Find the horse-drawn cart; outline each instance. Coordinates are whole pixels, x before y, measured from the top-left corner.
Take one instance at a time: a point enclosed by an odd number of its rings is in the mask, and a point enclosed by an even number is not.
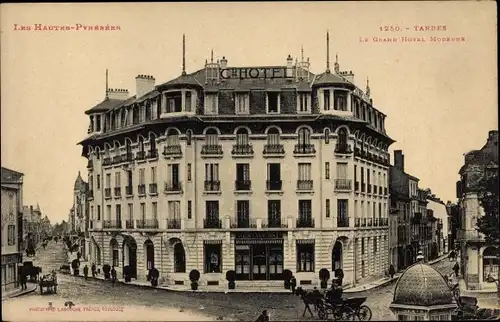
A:
[[[40,290],[40,294],[47,294],[50,293],[56,294],[57,292],[57,277],[54,271],[52,274],[47,274],[41,277],[39,283]],[[45,289],[45,293],[44,292],[44,287]]]

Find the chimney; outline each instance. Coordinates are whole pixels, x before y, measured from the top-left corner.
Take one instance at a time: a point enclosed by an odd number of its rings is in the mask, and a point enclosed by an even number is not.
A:
[[[346,74],[343,75],[346,80],[353,84],[354,84],[354,75],[352,71],[348,71],[343,72]]]
[[[227,68],[227,59],[225,57],[224,55],[220,61],[220,68],[223,69]]]
[[[493,131],[489,131],[488,138],[488,142],[490,142],[494,143],[498,142],[498,131],[496,130],[491,130]]]
[[[30,209],[30,213],[33,213],[33,207],[31,204]]]
[[[293,76],[293,59],[290,54],[289,56],[288,54],[287,60],[286,73],[286,77],[289,78]]]
[[[394,153],[394,167],[402,171],[404,171],[404,156],[402,150],[395,150]]]
[[[109,99],[124,100],[128,99],[129,97],[129,95],[128,90],[124,89],[108,89],[107,96]]]
[[[150,92],[154,89],[155,85],[155,79],[153,76],[147,75],[139,75],[135,78],[136,80],[136,99],[138,99]]]

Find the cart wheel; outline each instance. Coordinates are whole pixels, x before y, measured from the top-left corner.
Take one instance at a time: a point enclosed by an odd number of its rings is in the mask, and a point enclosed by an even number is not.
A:
[[[319,319],[323,320],[327,320],[328,318],[328,313],[322,308],[321,307],[318,311],[318,315]]]
[[[361,305],[356,315],[357,319],[360,321],[370,321],[372,317],[372,313],[371,309],[367,306],[365,305]]]
[[[340,309],[342,310],[340,313],[340,321],[354,321],[356,316],[356,312],[350,307],[348,306],[346,306]]]

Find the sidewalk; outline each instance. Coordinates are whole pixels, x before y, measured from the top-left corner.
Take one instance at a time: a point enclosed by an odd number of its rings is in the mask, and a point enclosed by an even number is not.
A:
[[[17,288],[10,290],[6,291],[2,291],[2,301],[6,300],[10,298],[13,298],[21,296],[35,291],[38,287],[39,286],[35,283],[27,283],[27,289],[23,290],[19,288]]]

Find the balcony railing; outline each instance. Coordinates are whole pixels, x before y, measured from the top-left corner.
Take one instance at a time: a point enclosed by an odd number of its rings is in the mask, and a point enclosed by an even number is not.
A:
[[[485,241],[485,239],[484,235],[479,232],[475,230],[460,230],[458,236],[460,241],[467,242],[467,241],[471,242],[480,241],[480,242]]]
[[[297,183],[297,190],[313,190],[313,180],[298,180]]]
[[[288,224],[287,226],[286,222],[281,219],[281,217],[275,218],[277,217],[272,217],[267,219],[267,223],[262,222],[262,227],[265,228],[287,228]]]
[[[149,186],[149,194],[152,195],[156,195],[158,193],[157,190],[157,183],[150,183]]]
[[[264,146],[263,153],[264,155],[268,154],[281,155],[285,154],[284,146],[281,144],[267,144],[265,145]]]
[[[294,154],[315,154],[316,152],[314,144],[296,144],[294,148]]]
[[[267,180],[266,182],[267,190],[270,191],[278,191],[282,190],[282,180]]]
[[[348,144],[336,144],[335,149],[335,153],[349,154],[353,152],[351,148]]]
[[[253,147],[252,145],[248,144],[244,145],[233,145],[232,152],[233,155],[252,155],[254,154]]]
[[[126,220],[125,225],[126,223],[125,228],[128,229],[134,229],[134,224],[133,220]]]
[[[114,189],[114,193],[115,197],[120,197],[121,195],[121,187],[115,187]]]
[[[236,223],[235,221],[232,225],[231,223],[231,228],[256,228],[257,226],[256,222],[256,218],[250,218],[246,216],[245,217],[241,217],[236,219]]]
[[[182,183],[179,181],[171,181],[169,182],[165,182],[164,187],[165,192],[182,192]]]
[[[296,222],[296,227],[299,228],[314,228],[314,218],[307,217],[303,217],[299,215],[299,217]]]
[[[204,228],[218,228],[218,229],[222,228],[222,222],[220,219],[216,218],[205,218],[204,221]]]
[[[182,154],[182,150],[180,144],[176,145],[172,145],[164,147],[163,155],[166,156],[181,156]]]
[[[121,155],[116,155],[118,156],[114,156],[113,159],[113,164],[117,164],[122,162],[122,158]]]
[[[133,187],[131,186],[126,186],[125,191],[126,191],[126,195],[128,196],[132,196],[133,194]]]
[[[138,194],[141,195],[145,195],[146,193],[146,188],[145,184],[142,184],[138,185]]]
[[[350,225],[349,221],[349,217],[342,217],[342,216],[337,218],[337,227],[349,227]]]
[[[122,224],[121,220],[107,220],[103,221],[103,228],[109,229],[116,228],[122,228]]]
[[[216,180],[210,180],[204,182],[204,190],[207,191],[220,191],[220,181]]]
[[[108,166],[112,164],[112,158],[110,157],[105,157],[104,159],[103,157],[103,161],[102,165],[104,166]]]
[[[352,189],[351,186],[351,180],[349,179],[336,179],[335,182],[335,190],[340,190],[349,191]]]
[[[370,227],[371,227],[373,223],[373,219],[371,218],[367,218],[367,226]]]
[[[220,145],[203,145],[202,147],[201,154],[204,155],[222,155],[223,153],[222,146]]]
[[[150,159],[158,158],[158,149],[152,149],[147,152],[147,158]]]
[[[179,219],[167,219],[167,229],[181,229],[181,220]]]
[[[137,220],[136,223],[138,229],[158,229],[159,225],[158,224],[158,220],[156,219],[144,219],[142,220]]]
[[[133,155],[133,153],[131,152],[130,152],[123,154],[121,157],[121,161],[124,162],[132,162],[134,160]]]
[[[105,197],[107,198],[111,198],[111,188],[107,188],[103,189],[105,190]]]
[[[235,190],[240,191],[247,191],[251,190],[251,180],[236,180],[235,183]]]
[[[146,157],[146,152],[144,151],[138,151],[136,154],[136,160],[144,160]]]

